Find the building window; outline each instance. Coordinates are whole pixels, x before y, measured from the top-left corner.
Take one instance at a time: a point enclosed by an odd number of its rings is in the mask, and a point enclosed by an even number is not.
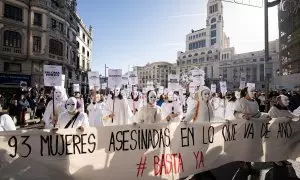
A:
[[[85,33],[83,33],[83,40],[85,43]]]
[[[91,40],[87,39],[87,45],[90,46],[90,41]]]
[[[64,28],[63,23],[59,22],[59,29],[62,33],[64,30]]]
[[[63,43],[59,41],[52,39],[50,39],[49,44],[49,53],[54,54],[59,56],[63,56]]]
[[[78,41],[76,41],[77,49],[79,49],[80,45]]]
[[[79,26],[76,27],[76,28],[76,29],[79,34],[80,30]]]
[[[211,39],[211,45],[217,44],[216,43],[216,39]]]
[[[21,72],[22,70],[21,66],[22,67],[20,63],[12,63],[4,62],[4,72]]]
[[[72,71],[68,71],[68,78],[71,79],[72,79]]]
[[[191,60],[187,60],[187,64],[191,64]]]
[[[34,12],[34,19],[33,24],[37,26],[42,26],[42,14]]]
[[[212,30],[214,31],[211,31],[211,37],[216,37],[216,30]]]
[[[212,18],[211,21],[211,23],[215,23],[216,22],[216,18]]]
[[[216,24],[212,24],[214,25],[211,25],[211,29],[216,29]]]
[[[87,51],[87,57],[89,57],[89,51]]]
[[[35,36],[33,36],[33,52],[41,52],[41,37]]]
[[[264,61],[264,58],[260,58],[260,61]]]
[[[55,19],[51,18],[51,23],[53,31],[55,28],[56,30],[57,22]]]
[[[189,46],[189,50],[192,50],[192,45],[194,44],[190,43]]]
[[[21,8],[7,4],[5,4],[4,15],[4,17],[18,21],[22,21],[23,19],[23,12],[22,8]]]
[[[197,63],[197,59],[193,59],[193,63]]]
[[[18,32],[10,31],[6,30],[8,31],[4,31],[4,38],[3,38],[4,40],[3,45],[8,47],[21,48],[21,36]]]
[[[258,60],[254,59],[253,58],[253,62],[256,62]]]
[[[82,45],[82,53],[85,54],[85,49]]]
[[[207,54],[212,54],[212,51],[210,49]]]

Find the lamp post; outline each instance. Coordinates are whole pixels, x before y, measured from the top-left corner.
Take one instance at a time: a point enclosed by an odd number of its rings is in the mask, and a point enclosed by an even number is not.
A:
[[[108,79],[106,79],[106,69],[110,67],[106,66],[106,63],[105,65],[105,70],[104,81],[106,81],[106,89],[108,86]],[[105,93],[107,96],[107,94],[106,91],[107,92],[105,88]]]

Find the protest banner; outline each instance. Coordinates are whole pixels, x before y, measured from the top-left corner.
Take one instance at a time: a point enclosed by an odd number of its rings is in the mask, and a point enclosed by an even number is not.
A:
[[[122,76],[122,85],[128,85],[129,81],[128,75],[126,74]]]
[[[147,81],[147,91],[152,90],[154,90],[154,85],[153,81]]]
[[[132,85],[137,85],[138,83],[138,78],[136,74],[132,71],[128,73],[129,75],[128,76],[129,80],[129,84]]]
[[[63,86],[62,81],[62,66],[48,65],[44,65],[44,86],[48,86],[52,87],[57,86]]]
[[[211,84],[211,93],[216,93],[216,84]]]
[[[192,71],[191,69],[192,77],[192,81],[196,83],[201,86],[205,85],[205,80],[204,82],[205,78],[205,72],[201,69],[193,69]]]
[[[179,88],[179,76],[175,74],[169,74],[168,79],[168,89],[172,91],[177,91]]]
[[[99,72],[95,71],[90,71],[92,72],[88,72],[88,81],[90,89],[95,89],[93,88],[99,89],[100,87],[100,79]]]
[[[78,84],[73,84],[73,91],[76,92],[80,92],[80,85]]]
[[[255,83],[247,83],[246,87],[248,87],[252,89],[255,89]]]
[[[108,88],[114,89],[118,87],[121,88],[122,84],[122,69],[108,69]]]
[[[104,90],[107,88],[107,83],[102,83],[101,85],[101,89]]]
[[[258,119],[252,119],[248,121],[238,120],[228,122],[202,123],[163,123],[133,126],[134,125],[110,126],[98,128],[85,128],[84,132],[80,133],[74,129],[59,129],[56,133],[52,133],[47,130],[38,130],[20,131],[0,132],[0,179],[113,179],[176,179],[212,169],[234,161],[259,162],[269,162],[290,159],[295,160],[300,157],[300,121],[289,121],[281,119],[269,121]]]
[[[226,81],[220,81],[220,90],[223,95],[225,95],[225,94],[227,91],[227,86]]]

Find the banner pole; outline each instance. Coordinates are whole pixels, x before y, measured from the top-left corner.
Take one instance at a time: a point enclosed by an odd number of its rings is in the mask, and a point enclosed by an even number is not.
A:
[[[52,93],[53,101],[51,102],[53,102],[52,106],[53,110],[53,121],[55,117],[55,101],[54,103],[55,99],[54,94],[55,89],[54,85],[53,87],[52,90],[53,88]],[[56,121],[54,124],[54,129],[56,126]]]
[[[116,86],[115,85],[114,92],[113,105],[113,113],[112,122],[113,124],[114,116],[114,112],[115,100],[116,96],[115,95],[115,90]]]

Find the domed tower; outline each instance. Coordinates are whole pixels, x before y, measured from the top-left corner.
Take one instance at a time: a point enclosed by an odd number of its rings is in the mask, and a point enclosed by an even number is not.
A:
[[[223,34],[224,36],[223,29],[224,24],[223,19],[223,6],[221,0],[208,0],[207,7],[207,18],[206,22],[207,30],[207,46],[209,47],[213,46],[216,48],[223,48]]]

